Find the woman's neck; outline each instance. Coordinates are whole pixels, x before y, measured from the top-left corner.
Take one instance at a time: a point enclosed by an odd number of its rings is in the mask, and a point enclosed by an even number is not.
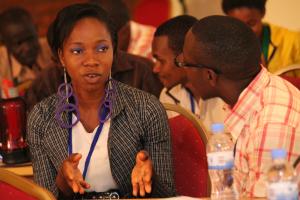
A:
[[[89,91],[81,90],[74,88],[74,91],[78,100],[78,102],[79,108],[84,109],[88,109],[86,110],[93,109],[98,109],[100,105],[104,95],[105,95],[105,91],[104,87],[102,88],[100,88],[96,91]]]

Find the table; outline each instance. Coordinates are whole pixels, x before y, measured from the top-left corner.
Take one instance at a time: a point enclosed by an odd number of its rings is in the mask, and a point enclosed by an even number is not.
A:
[[[27,163],[12,165],[8,165],[4,164],[1,160],[0,162],[0,168],[7,170],[21,176],[24,176],[29,178],[33,178],[33,171],[31,162]]]

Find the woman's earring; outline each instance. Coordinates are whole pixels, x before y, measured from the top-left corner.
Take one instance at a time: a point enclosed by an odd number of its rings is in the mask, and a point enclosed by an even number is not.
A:
[[[105,95],[102,103],[98,113],[99,117],[101,123],[103,123],[109,119],[111,117],[112,113],[112,105],[115,92],[114,89],[114,82],[112,78],[111,73],[110,73],[108,81],[106,85],[105,91]],[[102,112],[103,112],[107,113],[104,119],[102,119]]]
[[[64,83],[63,83],[59,86],[57,94],[59,99],[58,102],[55,113],[55,117],[60,126],[64,128],[70,128],[72,127],[79,121],[80,117],[79,109],[78,108],[76,96],[73,94],[73,90],[72,86],[67,80],[67,74],[65,68],[64,69]],[[68,117],[70,117],[69,122],[66,123],[62,118],[62,114],[63,112],[67,112],[68,114],[72,112],[74,112],[77,118],[75,122],[73,123],[72,124],[71,116]],[[73,96],[75,104],[69,102],[69,98],[71,97]]]

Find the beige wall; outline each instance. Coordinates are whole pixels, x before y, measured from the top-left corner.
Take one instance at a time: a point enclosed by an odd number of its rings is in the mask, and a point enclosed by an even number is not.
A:
[[[266,10],[267,10],[264,20],[275,24],[289,28],[295,30],[300,30],[300,0],[267,0]],[[216,14],[223,14],[221,7],[221,0],[185,0],[188,10],[189,14],[196,16],[197,18],[201,18],[205,16]]]
[[[267,5],[267,10],[265,18],[266,21],[289,28],[291,29],[300,31],[300,0],[268,0]]]

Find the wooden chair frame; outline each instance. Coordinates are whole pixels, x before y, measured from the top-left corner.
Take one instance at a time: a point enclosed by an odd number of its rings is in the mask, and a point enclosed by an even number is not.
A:
[[[0,181],[4,182],[22,191],[27,194],[32,196],[40,200],[56,200],[52,193],[45,189],[39,186],[30,180],[23,177],[17,175],[12,172],[0,168]]]
[[[274,75],[278,75],[278,76],[291,71],[296,70],[300,70],[300,64],[295,64],[288,66],[282,69],[280,69],[273,73]]]
[[[165,110],[170,111],[176,112],[182,115],[192,122],[192,123],[195,127],[197,130],[201,138],[206,146],[210,135],[206,129],[204,125],[199,118],[190,111],[178,105],[167,103],[163,103]],[[211,181],[209,175],[208,177],[208,194],[212,193],[211,192]]]

